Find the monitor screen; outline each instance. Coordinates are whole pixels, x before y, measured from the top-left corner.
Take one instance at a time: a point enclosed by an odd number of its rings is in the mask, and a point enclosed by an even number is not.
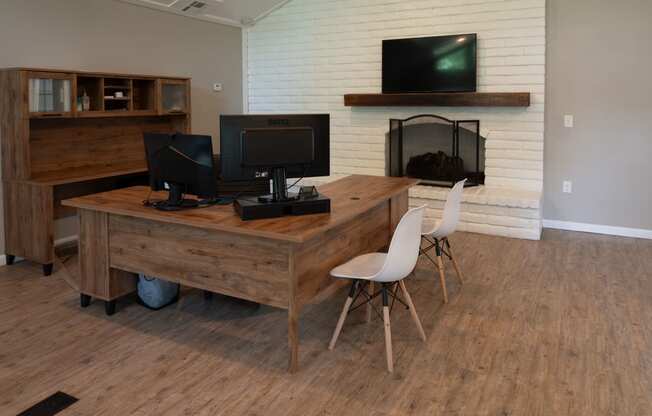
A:
[[[220,146],[221,176],[226,181],[244,181],[267,177],[271,168],[286,167],[287,178],[326,176],[330,175],[330,114],[257,114],[255,115],[220,115]]]
[[[202,135],[155,133],[144,133],[144,139],[146,158],[149,172],[151,188],[156,191],[163,190],[165,182],[180,185],[186,193],[208,198],[216,196],[217,191],[216,184],[216,174],[213,163],[212,141],[210,136]]]
[[[254,167],[284,167],[310,164],[315,160],[314,137],[314,131],[311,127],[277,128],[244,128],[241,134],[242,162],[243,166]]]
[[[441,92],[476,92],[476,65],[477,37],[475,33],[458,35],[388,40],[384,40],[382,46],[382,93]]]

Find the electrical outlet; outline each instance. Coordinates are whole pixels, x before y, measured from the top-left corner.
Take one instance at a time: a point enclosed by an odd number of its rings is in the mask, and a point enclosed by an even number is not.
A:
[[[564,118],[564,126],[567,128],[573,128],[574,126],[574,116],[572,115],[565,115]]]
[[[214,83],[213,86],[213,91],[216,92],[221,92],[223,89],[222,83]]]
[[[563,193],[572,193],[572,182],[570,181],[563,181],[563,188],[562,186]]]

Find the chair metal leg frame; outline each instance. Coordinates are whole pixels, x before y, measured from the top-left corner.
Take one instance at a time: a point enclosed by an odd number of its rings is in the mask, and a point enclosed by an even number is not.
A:
[[[419,254],[424,256],[432,263],[437,267],[439,267],[436,260],[431,257],[428,253],[434,247],[437,251],[437,246],[443,254],[450,258],[447,253],[443,249],[443,244],[441,244],[438,239],[431,240],[426,236],[422,236],[422,240],[426,241],[430,245],[424,248],[420,248]],[[443,239],[442,242],[443,243]]]
[[[380,291],[370,296],[367,292],[366,287],[370,282],[364,282],[363,285],[359,285],[360,281],[356,280],[352,282],[348,297],[341,313],[329,345],[329,350],[333,350],[347,316],[352,311],[366,304],[372,308],[367,310],[368,315],[372,309],[378,316],[383,317],[371,302],[376,297],[382,292]],[[351,307],[360,295],[366,296],[366,300],[351,309]],[[358,286],[361,289],[358,291]]]
[[[329,350],[333,350],[340,334],[344,323],[349,313],[365,305],[370,305],[375,312],[383,319],[385,332],[386,352],[387,367],[389,372],[393,372],[393,361],[391,335],[390,314],[395,301],[397,301],[411,311],[410,312],[419,332],[420,337],[425,341],[426,336],[411,298],[403,281],[395,282],[389,284],[383,283],[380,290],[372,294],[367,293],[373,282],[362,282],[355,280],[351,285],[348,296],[341,313],[329,345]],[[373,304],[372,300],[382,294],[383,312],[381,316]],[[353,307],[351,307],[357,300],[360,296],[364,296],[365,300]],[[400,290],[405,297],[405,302],[400,298],[397,293]],[[391,307],[389,301],[390,296],[392,299]],[[367,312],[370,313],[368,308]]]
[[[460,269],[456,259],[452,251],[450,243],[447,237],[443,240],[445,241],[445,245],[448,251],[448,252],[444,251],[445,253],[449,258],[452,262],[458,278],[461,284],[465,283],[464,282],[463,276]]]
[[[446,286],[446,282],[443,262],[442,259],[442,253],[443,255],[442,246],[439,240],[434,237],[432,241],[426,236],[422,236],[422,238],[432,245],[428,247],[420,250],[420,253],[425,255],[431,262],[437,266],[439,272],[440,282],[442,288],[444,303],[448,303],[448,296]],[[436,251],[436,261],[431,258],[428,254],[427,251],[431,249],[433,246]],[[447,257],[449,255],[446,253]]]
[[[449,239],[446,237],[442,239],[442,244],[440,245],[441,251],[444,255],[450,259],[456,272],[456,274],[461,284],[463,284],[464,280],[463,275],[455,257],[452,250]],[[437,243],[430,240],[425,236],[422,236],[422,239],[426,241],[430,244],[428,247],[420,249],[420,254],[424,255],[434,264],[438,267],[435,261],[428,255],[427,251],[428,251],[437,245]]]
[[[349,309],[349,313],[354,311],[365,305],[370,305],[371,307],[382,320],[382,316],[380,313],[371,302],[372,300],[382,294],[382,288],[381,290],[370,295],[365,290],[366,285],[363,284],[360,288],[360,290],[353,300],[354,305],[360,295],[364,295],[366,299],[360,303],[354,306]],[[409,309],[409,305],[404,302],[397,294],[399,289],[398,282],[394,282],[386,285],[393,286],[393,292],[392,289],[388,289],[388,296],[392,297],[392,302],[390,305],[390,313],[392,312],[395,301],[397,301],[406,307],[406,309]]]
[[[357,300],[357,298],[362,295],[366,299],[357,305],[349,309],[349,313],[354,311],[367,304],[367,314],[370,315],[371,311],[374,311],[382,320],[382,316],[379,310],[374,306],[372,302],[374,298],[378,297],[383,291],[377,291],[379,292],[369,294],[369,290],[372,286],[373,282],[365,281],[360,288],[360,290],[353,300],[353,305]],[[370,321],[370,316],[367,316],[367,321]]]

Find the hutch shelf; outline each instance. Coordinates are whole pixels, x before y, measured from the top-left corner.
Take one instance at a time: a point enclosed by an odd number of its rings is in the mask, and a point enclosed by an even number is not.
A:
[[[0,134],[2,145],[2,172],[6,253],[7,263],[12,264],[16,256],[42,264],[46,276],[52,272],[55,257],[54,242],[54,221],[77,213],[61,205],[61,200],[145,182],[147,173],[143,140],[143,132],[190,132],[190,78],[26,68],[0,69]]]

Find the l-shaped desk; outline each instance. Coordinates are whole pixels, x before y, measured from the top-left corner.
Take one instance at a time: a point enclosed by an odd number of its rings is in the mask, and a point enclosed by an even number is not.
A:
[[[106,301],[111,311],[116,299],[135,290],[135,273],[143,273],[190,286],[288,310],[289,371],[298,370],[299,314],[302,306],[328,296],[344,283],[328,276],[331,269],[359,254],[377,251],[388,245],[394,228],[408,208],[408,189],[417,182],[412,179],[352,175],[319,187],[319,191],[331,199],[331,213],[250,221],[241,221],[231,206],[216,206],[186,211],[164,212],[142,205],[150,190],[145,187],[132,187],[66,200],[63,205],[77,208],[80,222],[79,251],[80,290],[84,299],[90,296]]]

